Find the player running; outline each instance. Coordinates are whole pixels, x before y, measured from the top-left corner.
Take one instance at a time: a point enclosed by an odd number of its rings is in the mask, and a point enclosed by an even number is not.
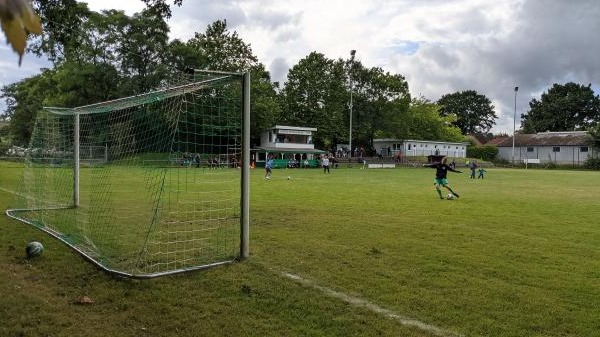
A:
[[[425,167],[436,168],[436,175],[434,183],[435,187],[440,199],[445,199],[443,198],[440,186],[445,187],[449,191],[457,198],[460,196],[452,190],[447,181],[447,172],[450,171],[458,173],[462,173],[462,172],[454,169],[446,164],[447,160],[447,157],[443,157],[441,161],[430,164],[426,164],[422,165]]]

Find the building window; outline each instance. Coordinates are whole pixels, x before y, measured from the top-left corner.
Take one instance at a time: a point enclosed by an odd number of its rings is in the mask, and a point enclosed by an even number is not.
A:
[[[588,147],[580,147],[580,152],[588,152]]]
[[[560,152],[560,147],[553,147],[553,152]]]
[[[534,148],[532,147],[527,147],[527,152],[534,152]]]

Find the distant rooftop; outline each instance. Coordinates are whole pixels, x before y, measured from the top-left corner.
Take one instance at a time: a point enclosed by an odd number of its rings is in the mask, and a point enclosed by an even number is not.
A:
[[[515,137],[515,146],[572,146],[587,145],[590,143],[591,137],[586,131],[563,131],[559,132],[542,132],[534,134],[521,134],[517,133]],[[497,143],[497,147],[512,147],[512,137],[508,137]]]

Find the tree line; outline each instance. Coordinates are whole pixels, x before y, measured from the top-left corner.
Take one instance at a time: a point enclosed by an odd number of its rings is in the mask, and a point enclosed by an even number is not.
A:
[[[10,123],[0,128],[1,134],[13,144],[25,146],[30,138],[36,114],[43,106],[76,107],[147,92],[165,85],[178,73],[189,68],[251,73],[251,140],[257,146],[260,133],[276,124],[317,127],[318,131],[314,138],[315,147],[327,149],[349,141],[350,109],[352,113],[352,143],[370,149],[373,138],[419,139],[453,141],[463,141],[467,134],[488,133],[497,118],[493,104],[486,96],[470,90],[444,95],[437,101],[412,96],[405,76],[390,73],[378,67],[368,68],[353,57],[346,59],[330,59],[320,52],[311,52],[290,69],[285,83],[273,82],[266,68],[253,53],[251,46],[228,28],[226,20],[217,20],[188,40],[168,40],[169,28],[167,21],[171,16],[171,7],[163,0],[144,0],[147,6],[144,10],[131,16],[117,10],[91,11],[86,4],[71,0],[34,0],[33,4],[43,23],[43,35],[30,42],[30,52],[49,59],[52,66],[39,74],[2,87],[0,97],[6,101],[7,108],[0,117]],[[538,100],[531,100],[529,112],[522,115],[524,132],[557,131],[595,128],[600,120],[600,100],[588,86],[569,83],[565,85],[556,84]],[[172,5],[181,5],[182,0],[175,0]]]

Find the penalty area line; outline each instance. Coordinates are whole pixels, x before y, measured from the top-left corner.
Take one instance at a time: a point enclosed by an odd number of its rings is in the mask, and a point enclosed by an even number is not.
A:
[[[362,307],[376,313],[398,321],[401,325],[415,327],[421,330],[432,333],[437,336],[444,337],[459,337],[464,335],[462,335],[450,332],[430,324],[414,319],[398,314],[388,309],[382,307],[365,299],[356,297],[319,285],[312,281],[290,273],[282,272],[281,274],[285,277],[304,285],[320,291],[331,297],[336,298],[357,307]]]
[[[3,191],[17,196],[25,198],[31,200],[35,200],[35,198],[28,196],[18,192],[7,189],[0,187],[0,191]]]
[[[11,190],[10,190],[0,187],[0,190],[5,192],[19,196],[24,196],[19,193]]]

